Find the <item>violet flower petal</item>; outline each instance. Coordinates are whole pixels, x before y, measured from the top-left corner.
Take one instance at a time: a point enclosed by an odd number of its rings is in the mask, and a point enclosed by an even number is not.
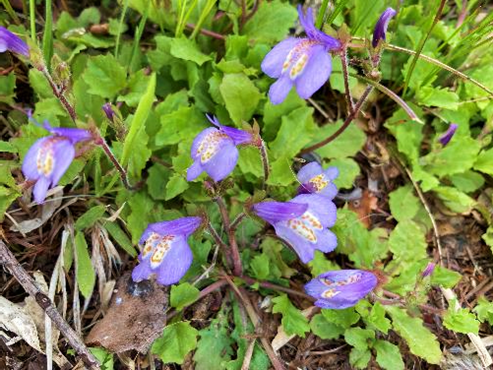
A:
[[[132,278],[134,282],[139,282],[143,280],[149,279],[150,276],[153,272],[148,262],[142,262],[144,263],[140,263],[136,266],[134,268],[132,271]]]
[[[53,146],[54,158],[54,166],[53,171],[50,177],[51,179],[52,186],[56,186],[69,167],[73,160],[75,156],[75,149],[72,143],[69,140],[63,139],[58,141],[54,142]]]
[[[210,122],[220,129],[222,131],[228,135],[233,141],[235,145],[239,145],[248,143],[252,142],[252,134],[244,130],[239,129],[227,126],[221,125],[218,120],[216,116],[210,116],[206,114],[206,116]]]
[[[283,65],[292,49],[301,41],[296,38],[291,37],[282,41],[273,48],[264,58],[261,64],[261,68],[263,72],[267,75],[272,78],[279,78],[283,70]]]
[[[327,272],[318,276],[305,285],[305,292],[318,300],[314,304],[322,308],[339,309],[347,308],[355,305],[361,299],[374,289],[378,282],[376,276],[371,272],[360,270],[339,270]]]
[[[28,180],[36,180],[40,177],[40,173],[38,172],[37,163],[38,152],[43,145],[45,145],[45,142],[52,137],[44,137],[37,140],[29,149],[24,158],[22,166],[22,170],[24,177]]]
[[[383,12],[378,21],[374,29],[373,37],[372,41],[372,45],[375,49],[378,45],[380,40],[386,40],[386,34],[390,20],[398,13],[394,9],[389,7]]]
[[[279,104],[283,102],[289,93],[294,83],[288,76],[290,75],[284,74],[275,82],[271,85],[269,91],[268,95],[270,100],[273,105]]]
[[[331,227],[335,224],[337,216],[337,209],[335,205],[332,201],[325,198],[316,194],[301,194],[292,199],[290,202],[304,204],[308,205],[307,211],[311,213],[316,217],[323,227]]]
[[[284,221],[301,216],[308,208],[308,204],[300,204],[296,203],[286,202],[264,201],[253,205],[253,209],[257,216],[272,224],[282,221]]]
[[[47,192],[50,186],[50,181],[47,177],[41,176],[36,182],[34,186],[33,193],[35,201],[39,204],[42,204],[46,198]]]
[[[186,180],[188,181],[192,181],[199,177],[200,175],[204,170],[204,169],[200,163],[200,160],[195,160],[191,166],[187,169],[187,173]]]
[[[424,271],[422,272],[422,276],[423,278],[431,275],[433,272],[436,266],[436,264],[432,262],[429,262],[426,267]]]
[[[301,184],[298,189],[298,194],[307,194],[314,193],[332,200],[337,195],[338,191],[337,187],[333,184],[333,180],[337,178],[339,173],[338,169],[335,167],[330,167],[325,170],[323,170],[321,165],[316,162],[310,162],[301,168],[297,175],[298,180]]]
[[[143,244],[148,237],[150,233],[154,232],[161,235],[184,235],[187,237],[191,235],[202,223],[202,219],[199,217],[183,217],[173,220],[169,221],[165,221],[154,223],[149,224],[147,229],[144,232],[139,243]]]
[[[314,258],[314,253],[317,245],[311,243],[300,235],[293,231],[293,229],[287,226],[286,222],[281,223],[276,223],[274,226],[277,236],[286,241],[292,248],[296,253],[300,259],[305,264],[309,262]]]
[[[308,99],[326,83],[330,76],[332,69],[331,57],[328,53],[323,45],[314,45],[311,49],[307,63],[300,75],[295,79],[294,83],[296,87],[296,90],[299,96],[304,99]]]
[[[173,242],[169,251],[163,259],[157,270],[157,283],[164,285],[171,285],[177,283],[186,273],[192,264],[193,258],[192,252],[185,238],[183,237],[179,237]]]
[[[0,52],[4,52],[8,50],[12,52],[20,54],[29,57],[29,48],[27,44],[19,37],[4,27],[0,26]]]
[[[453,123],[451,124],[450,124],[446,132],[439,137],[439,139],[438,139],[443,146],[446,146],[450,141],[454,135],[458,127],[458,125],[454,123]]]
[[[208,162],[201,164],[207,174],[216,182],[220,181],[227,177],[234,169],[237,163],[239,155],[239,151],[231,140],[225,140],[220,144],[221,148],[219,149],[217,154],[212,157]]]

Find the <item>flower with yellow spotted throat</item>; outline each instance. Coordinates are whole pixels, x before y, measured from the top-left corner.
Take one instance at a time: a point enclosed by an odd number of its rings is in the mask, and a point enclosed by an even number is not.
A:
[[[322,308],[331,309],[342,309],[354,306],[377,286],[378,280],[376,276],[371,272],[362,270],[338,270],[334,271],[329,271],[318,276],[305,285],[305,292],[316,299],[315,305]]]
[[[22,170],[26,180],[35,182],[33,193],[35,201],[39,204],[44,202],[48,190],[56,186],[70,165],[75,156],[75,145],[79,142],[93,139],[91,134],[88,130],[73,128],[61,128],[51,127],[46,120],[42,126],[53,135],[45,137],[38,140],[31,146],[24,158]]]
[[[316,162],[310,162],[301,168],[297,175],[297,178],[300,183],[298,190],[298,194],[317,194],[332,200],[338,194],[338,190],[333,181],[338,177],[339,173],[338,169],[335,167],[330,167],[324,170],[320,164]]]
[[[297,196],[288,202],[264,201],[253,205],[253,210],[256,215],[273,225],[276,232],[277,236],[286,241],[298,255],[303,263],[307,263],[313,259],[315,250],[319,250],[323,252],[329,252],[335,249],[337,245],[336,235],[326,228],[333,226],[336,220],[336,208],[333,202],[328,199],[318,195],[312,194],[303,194]]]
[[[275,83],[270,86],[269,95],[272,104],[280,104],[286,97],[294,85],[300,98],[308,99],[325,84],[331,74],[332,66],[329,51],[338,49],[342,46],[338,40],[317,29],[314,24],[312,10],[308,9],[305,18],[300,5],[298,9],[301,25],[304,27],[307,37],[303,38],[297,38],[291,37],[277,44],[266,56],[261,65],[262,71],[270,77],[278,79]]]
[[[158,284],[170,285],[178,282],[185,274],[191,265],[193,258],[192,252],[187,242],[188,237],[201,225],[202,219],[198,217],[184,217],[174,220],[149,224],[147,228],[144,232],[139,242],[142,247],[142,251],[138,258],[140,262],[134,269],[132,273],[133,281],[138,282],[150,278],[151,275],[156,274]]]
[[[205,129],[197,135],[192,144],[191,152],[191,156],[194,162],[187,170],[187,180],[191,181],[197,178],[204,171],[216,182],[220,181],[227,177],[234,169],[238,160],[239,154],[237,146],[244,144],[253,144],[254,137],[250,132],[226,126],[221,125],[216,117],[211,117],[207,116],[210,122],[216,126]]]

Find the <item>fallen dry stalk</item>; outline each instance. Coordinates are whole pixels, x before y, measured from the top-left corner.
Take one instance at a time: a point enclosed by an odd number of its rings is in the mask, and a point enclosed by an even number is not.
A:
[[[100,369],[100,365],[96,358],[91,354],[85,345],[82,340],[63,318],[47,295],[45,294],[36,286],[34,281],[13,255],[4,242],[0,241],[0,263],[6,267],[8,271],[12,274],[28,294],[33,297],[46,314],[52,321],[73,348],[82,359],[89,369]]]

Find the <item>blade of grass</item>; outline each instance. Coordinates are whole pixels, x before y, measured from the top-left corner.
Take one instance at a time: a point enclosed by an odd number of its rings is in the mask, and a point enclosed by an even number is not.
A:
[[[422,37],[418,46],[418,50],[415,54],[407,73],[404,85],[404,89],[403,96],[405,96],[409,85],[409,82],[411,78],[417,62],[419,57],[421,54],[425,44],[434,28],[440,19],[445,5],[447,0],[441,0],[435,16],[431,25],[427,33]]]
[[[118,58],[118,54],[119,50],[120,40],[122,29],[123,24],[124,20],[128,7],[128,0],[125,0],[123,10],[121,14],[119,25],[118,32],[116,39],[115,50],[115,58]]]
[[[150,2],[148,6],[147,6],[142,18],[141,19],[137,28],[136,29],[134,38],[134,42],[132,50],[132,55],[130,59],[129,63],[127,67],[127,70],[132,70],[132,66],[137,53],[142,35],[147,21],[149,9],[150,7]]]
[[[200,31],[200,29],[203,23],[211,11],[217,1],[218,0],[208,0],[202,12],[201,13],[197,23],[193,32],[192,33],[191,37],[192,39],[196,37],[196,36]],[[187,21],[186,19],[185,22]]]
[[[35,19],[36,15],[35,10],[35,0],[29,0],[29,13],[30,23],[31,37],[34,43],[37,44],[36,33]]]
[[[348,2],[350,0],[342,0],[338,2],[334,10],[327,19],[325,23],[330,26],[338,15],[340,14]]]
[[[322,29],[324,22],[324,18],[328,4],[328,0],[323,0],[318,13],[316,20],[315,27],[319,29]]]
[[[53,55],[53,31],[52,29],[53,25],[52,4],[52,0],[45,0],[45,24],[42,43],[43,53],[49,71],[51,71],[51,59]]]
[[[154,72],[151,76],[149,83],[145,92],[137,108],[134,116],[127,136],[124,143],[121,162],[122,166],[126,166],[130,157],[130,153],[135,150],[133,143],[136,137],[140,130],[145,129],[144,126],[150,112],[155,96],[156,79],[156,75]]]

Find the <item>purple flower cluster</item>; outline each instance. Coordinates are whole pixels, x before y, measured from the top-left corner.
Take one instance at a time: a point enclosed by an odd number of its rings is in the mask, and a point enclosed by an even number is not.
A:
[[[56,186],[68,168],[75,157],[75,145],[80,142],[93,139],[91,134],[88,130],[73,128],[61,128],[51,127],[47,121],[45,121],[43,127],[53,135],[46,137],[37,140],[30,148],[25,156],[22,167],[22,171],[26,180],[35,182],[33,193],[35,201],[40,205],[44,202],[48,190]]]

